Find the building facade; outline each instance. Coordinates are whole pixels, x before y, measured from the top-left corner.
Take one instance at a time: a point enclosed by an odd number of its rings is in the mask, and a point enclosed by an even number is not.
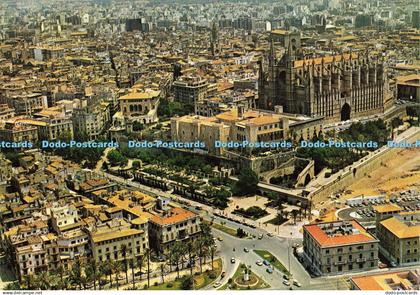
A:
[[[296,53],[291,47],[295,46],[290,43],[288,50],[279,61],[275,56],[274,45],[271,41],[271,48],[268,60],[268,66],[264,67],[264,62],[260,61],[259,94],[259,107],[265,109],[273,109],[277,105],[283,106],[285,112],[302,114],[310,116],[323,116],[327,122],[345,121],[354,118],[381,113],[393,104],[393,95],[389,88],[387,69],[386,65],[379,59],[374,59],[367,54],[351,53],[306,59],[298,59]]]
[[[376,231],[377,236],[381,242],[380,247],[381,252],[390,260],[402,266],[420,264],[420,211],[414,212],[401,212],[379,222]]]
[[[165,211],[162,215],[154,215],[149,221],[149,236],[151,248],[155,249],[159,253],[167,253],[171,247],[176,241],[180,241],[184,244],[194,239],[201,231],[200,225],[201,221],[199,216],[189,211],[182,208],[175,207]]]
[[[321,275],[334,275],[349,272],[361,272],[377,268],[378,264],[378,247],[379,241],[367,232],[355,219],[351,221],[338,221],[304,225],[303,242],[304,254],[315,272]]]

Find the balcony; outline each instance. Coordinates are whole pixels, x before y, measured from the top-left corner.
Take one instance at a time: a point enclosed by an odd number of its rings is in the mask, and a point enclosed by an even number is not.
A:
[[[357,263],[366,262],[366,258],[357,258],[356,261]]]
[[[340,261],[334,262],[334,265],[342,265],[347,264],[347,260],[342,260],[344,261]]]

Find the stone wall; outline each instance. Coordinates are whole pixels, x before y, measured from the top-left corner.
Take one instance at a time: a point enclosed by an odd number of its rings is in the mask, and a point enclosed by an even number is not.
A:
[[[311,191],[308,196],[312,201],[312,203],[316,205],[322,201],[326,201],[331,195],[345,189],[361,178],[366,177],[375,169],[379,168],[391,159],[395,158],[397,154],[402,149],[398,148],[394,148],[382,147],[371,154],[361,159],[352,165],[347,167],[331,176],[331,181],[315,190]],[[416,140],[420,140],[420,127],[412,127],[400,135],[406,134],[405,142],[415,142]]]

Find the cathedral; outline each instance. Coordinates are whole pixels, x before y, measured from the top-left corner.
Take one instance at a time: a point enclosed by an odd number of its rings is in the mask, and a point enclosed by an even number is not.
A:
[[[294,44],[298,44],[294,38],[288,42],[286,53],[280,59],[276,59],[273,38],[271,39],[267,66],[263,58],[260,62],[259,79],[259,108],[273,110],[276,105],[282,105],[285,112],[302,114],[314,117],[322,116],[326,122],[332,122],[345,121],[350,119],[382,113],[393,104],[393,95],[389,88],[386,64],[380,59],[369,56],[368,52],[340,54],[315,58],[304,58]]]

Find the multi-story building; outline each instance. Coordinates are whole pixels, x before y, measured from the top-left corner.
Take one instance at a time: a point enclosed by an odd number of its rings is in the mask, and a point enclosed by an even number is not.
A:
[[[89,106],[85,100],[78,107],[73,109],[72,117],[74,137],[80,139],[95,140],[104,133],[106,128],[110,121],[110,104],[106,102],[99,103],[95,103]]]
[[[150,90],[146,90],[140,92],[134,91],[126,95],[122,96],[118,99],[120,104],[120,108],[123,116],[128,119],[132,122],[139,122],[143,124],[148,124],[157,122],[158,119],[157,114],[157,110],[161,94],[161,91]]]
[[[378,265],[378,247],[379,241],[366,231],[364,227],[355,220],[349,221],[341,221],[327,222],[305,225],[303,227],[303,246],[305,256],[315,271],[322,275],[332,275],[347,272],[357,271],[360,272],[375,269]]]
[[[184,243],[194,240],[201,231],[200,223],[201,223],[200,217],[192,212],[178,207],[174,207],[166,210],[165,209],[163,214],[153,216],[149,220],[149,234],[150,246],[159,253],[166,253],[176,241],[180,241]]]
[[[144,230],[132,228],[130,223],[127,222],[122,219],[115,219],[105,223],[96,225],[93,229],[89,230],[89,234],[93,257],[96,262],[107,261],[120,261],[124,259],[124,254],[128,260],[143,254],[144,250],[148,248],[148,240]]]
[[[48,107],[47,98],[46,96],[39,93],[29,93],[27,94],[17,94],[6,98],[8,105],[14,108],[16,115],[25,115],[30,116],[39,111]]]
[[[15,142],[24,142],[22,141],[34,142],[34,143],[38,141],[38,131],[37,127],[26,124],[25,119],[21,119],[17,117],[15,117],[8,120],[5,124],[3,128],[0,128],[0,139],[4,141]]]
[[[189,115],[181,117],[175,117],[171,119],[171,135],[173,140],[188,142],[199,140],[206,146],[202,149],[212,154],[223,155],[227,149],[226,146],[216,146],[215,141],[225,142],[232,141],[245,141],[250,143],[265,142],[273,142],[290,139],[298,140],[303,139],[308,140],[319,134],[322,128],[322,118],[309,118],[305,116],[299,116],[283,113],[281,107],[276,107],[276,112],[259,110],[247,110],[242,106],[238,106],[212,117],[193,116]],[[249,151],[253,148],[244,148],[243,151]],[[241,149],[236,149],[236,151],[241,151]]]
[[[207,97],[208,85],[207,80],[198,76],[182,76],[177,80],[173,82],[173,88],[175,101],[178,101],[189,106],[193,110],[196,103],[203,101]]]
[[[52,59],[56,59],[63,58],[64,56],[64,49],[60,47],[57,47],[45,45],[47,46],[37,47],[33,48],[34,59],[38,61],[47,61]]]
[[[397,291],[405,290],[403,291],[415,290],[419,290],[420,286],[420,269],[414,269],[412,270],[396,271],[377,274],[367,275],[352,277],[350,280],[351,290],[357,290],[368,291],[372,290]]]
[[[11,108],[6,104],[0,104],[0,122],[2,121],[6,121],[6,120],[11,118],[15,116],[15,112],[13,108]]]
[[[48,141],[58,140],[62,136],[71,139],[74,137],[73,132],[73,123],[71,117],[61,112],[49,111],[45,110],[45,111],[38,113],[36,118],[20,119],[19,122],[23,124],[36,127],[38,131],[38,136],[39,140],[50,140]]]
[[[380,251],[391,261],[403,266],[408,265],[420,264],[420,211],[414,212],[400,212],[390,217],[380,221],[376,229],[376,234],[380,242]]]
[[[302,114],[310,116],[323,116],[327,122],[342,121],[383,112],[394,104],[393,94],[390,89],[386,66],[382,60],[378,58],[374,59],[367,54],[357,53],[351,53],[306,59],[298,56],[299,49],[293,50],[295,38],[291,38],[289,43],[287,52],[278,60],[275,55],[275,50],[272,40],[267,69],[261,60],[260,65],[259,90],[259,107],[265,109],[273,109],[277,105],[283,106],[285,112]]]

